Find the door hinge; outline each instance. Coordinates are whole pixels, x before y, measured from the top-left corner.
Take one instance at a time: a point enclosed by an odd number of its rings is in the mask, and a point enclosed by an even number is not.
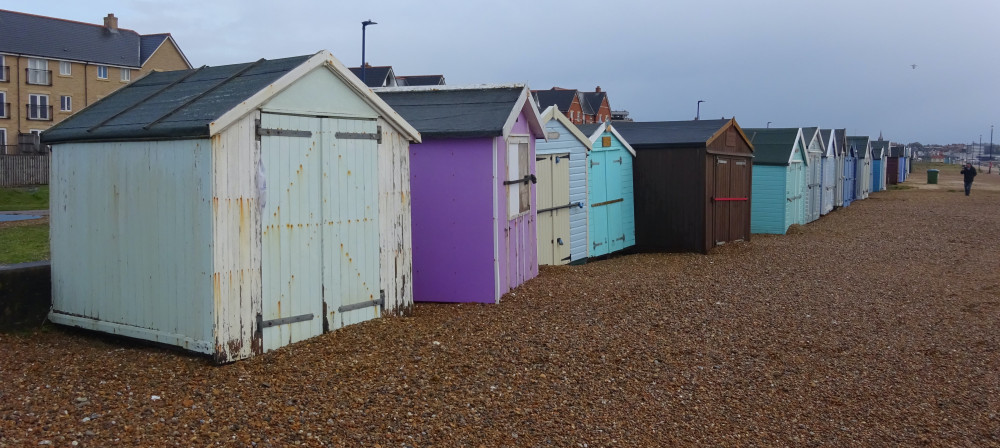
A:
[[[334,136],[338,139],[352,139],[371,140],[375,140],[378,144],[382,144],[382,132],[380,124],[377,128],[376,133],[352,132],[336,132]]]
[[[261,136],[297,137],[312,137],[312,132],[310,131],[279,129],[265,128],[261,127],[261,123],[260,120],[255,120],[255,134],[257,139],[259,140]]]

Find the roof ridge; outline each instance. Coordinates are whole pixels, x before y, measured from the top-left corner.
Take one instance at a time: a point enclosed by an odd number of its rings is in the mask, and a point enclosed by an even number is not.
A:
[[[54,20],[70,23],[92,26],[100,28],[107,28],[102,24],[90,23],[73,20],[47,16],[10,10],[0,9],[0,12],[6,12],[45,19]],[[120,31],[129,31],[141,36],[142,35],[132,29],[118,27],[117,29]]]

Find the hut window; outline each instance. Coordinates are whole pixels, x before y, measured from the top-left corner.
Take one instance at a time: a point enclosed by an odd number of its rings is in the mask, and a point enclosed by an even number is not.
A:
[[[508,142],[508,149],[507,165],[508,175],[508,181],[516,181],[524,179],[530,174],[530,148],[528,142]],[[508,214],[512,217],[524,212],[530,210],[530,182],[517,182],[507,184],[508,206]]]
[[[611,137],[609,136],[603,136],[602,139],[602,147],[611,147]]]

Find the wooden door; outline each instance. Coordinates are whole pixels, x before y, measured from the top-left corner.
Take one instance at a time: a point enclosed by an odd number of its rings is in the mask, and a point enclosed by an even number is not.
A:
[[[605,156],[606,164],[606,178],[608,183],[607,192],[608,224],[607,228],[609,244],[608,252],[614,252],[626,248],[624,189],[624,150],[608,151]]]
[[[608,209],[608,182],[606,174],[607,158],[607,151],[592,151],[588,156],[588,177],[589,199],[590,203],[588,225],[590,234],[588,248],[589,256],[600,256],[609,253]]]
[[[259,321],[262,333],[264,350],[270,350],[347,325],[377,317],[381,311],[381,295],[379,289],[379,252],[377,174],[377,126],[375,121],[292,116],[264,113],[261,119],[261,166],[267,184],[262,215],[262,309]]]
[[[714,235],[713,239],[715,245],[720,245],[724,244],[730,240],[730,224],[732,203],[735,201],[731,190],[732,162],[731,158],[716,157],[714,178],[713,215],[712,230]]]
[[[258,322],[262,335],[263,349],[267,351],[321,334],[323,330],[323,279],[322,262],[324,254],[320,230],[323,225],[321,191],[322,173],[320,159],[322,148],[313,142],[321,133],[321,120],[316,118],[270,114],[261,114],[261,128],[282,130],[281,134],[261,136],[261,164],[266,183],[261,220],[262,256],[261,266],[262,312]]]
[[[551,242],[554,238],[553,233],[554,229],[552,209],[553,205],[552,194],[554,180],[551,175],[553,160],[553,155],[536,156],[536,170],[538,181],[536,185],[536,201],[538,209],[537,217],[538,261],[539,265],[553,265],[555,254]]]
[[[551,154],[547,155],[536,156],[536,169],[538,180],[536,190],[538,206],[538,242],[539,264],[556,265],[565,264],[570,261],[570,232],[569,217],[571,205],[569,201],[569,154]]]
[[[729,235],[730,241],[748,241],[750,236],[749,232],[750,224],[750,210],[751,162],[745,158],[734,158],[732,162],[730,181],[730,193],[736,200],[732,202],[730,212]]]

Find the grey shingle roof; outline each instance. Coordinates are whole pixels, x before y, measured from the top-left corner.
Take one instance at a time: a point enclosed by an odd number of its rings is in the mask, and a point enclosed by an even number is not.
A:
[[[717,120],[664,121],[660,122],[615,122],[614,127],[629,143],[634,148],[659,148],[705,146],[709,139],[730,122],[730,120]]]
[[[391,66],[373,66],[367,68],[365,72],[365,84],[369,87],[381,87],[388,86],[387,79],[393,71]],[[360,67],[353,67],[349,69],[359,80],[362,79],[362,71]]]
[[[550,106],[556,106],[557,109],[564,113],[568,112],[573,100],[577,95],[577,90],[565,90],[560,89],[556,90],[543,90],[531,91],[535,98],[538,109],[543,110]]]
[[[307,55],[296,57],[196,69],[153,73],[124,87],[54,126],[42,134],[42,141],[46,143],[73,141],[113,141],[120,140],[200,138],[209,136],[209,124],[311,57]]]
[[[140,64],[144,64],[149,58],[170,35],[166,33],[160,34],[140,35]]]
[[[835,137],[833,137],[837,140],[841,153],[846,155],[851,149],[847,146],[846,139],[846,129],[834,129]]]
[[[859,158],[867,158],[867,152],[866,150],[868,146],[869,140],[869,136],[847,136],[847,142],[848,146],[852,146],[855,151],[855,156]]]
[[[117,33],[111,33],[101,25],[84,23],[5,10],[0,10],[0,28],[4,37],[0,41],[0,52],[28,55],[52,59],[81,61],[136,68],[140,67],[140,35],[134,31],[120,28]]]
[[[404,81],[399,85],[412,86],[444,85],[445,85],[445,79],[443,75],[409,75],[407,76],[397,76],[397,82]]]
[[[388,89],[375,91],[379,96],[426,138],[467,138],[497,136],[503,135],[503,128],[523,90],[523,87],[476,87],[472,88],[437,90],[398,90]]]
[[[871,143],[873,158],[878,159],[883,156],[889,156],[889,141],[873,141]]]
[[[581,92],[582,99],[582,103],[586,103],[588,107],[590,111],[589,114],[597,114],[603,101],[607,96],[606,92]]]
[[[592,134],[593,135],[598,128],[599,127],[603,126],[603,123],[592,123],[588,124],[583,124],[577,125],[578,129],[585,135],[589,138]],[[615,126],[617,128],[618,123],[616,123]]]
[[[754,146],[754,154],[753,165],[787,165],[798,136],[799,128],[744,128],[743,132]]]

